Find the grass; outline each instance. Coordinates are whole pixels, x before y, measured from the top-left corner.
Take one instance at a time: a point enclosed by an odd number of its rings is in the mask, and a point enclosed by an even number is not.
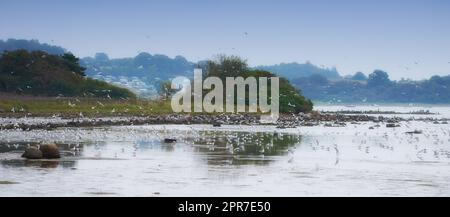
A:
[[[11,94],[0,94],[0,116],[40,116],[47,117],[55,115],[60,115],[66,117],[79,117],[81,112],[84,117],[128,116],[138,116],[172,114],[173,112],[170,99],[165,100],[123,99],[86,98],[80,97],[68,97],[62,98],[31,96]],[[227,112],[213,113],[204,112],[194,113],[198,115],[217,115]],[[254,114],[260,115],[264,113],[258,112]],[[194,103],[192,103],[192,110],[193,112]],[[248,111],[248,107],[246,107],[246,111]]]
[[[170,101],[166,100],[155,101],[135,99],[127,100],[95,99],[97,98],[61,98],[39,97],[28,97],[24,96],[8,97],[0,97],[0,116],[11,115],[23,116],[27,114],[33,116],[43,116],[62,115],[67,116],[83,114],[83,116],[125,116],[142,115],[163,114],[172,113]]]

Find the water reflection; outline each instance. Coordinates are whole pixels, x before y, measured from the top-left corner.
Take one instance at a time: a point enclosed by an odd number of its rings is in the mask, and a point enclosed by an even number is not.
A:
[[[276,160],[278,156],[286,155],[290,149],[301,143],[301,136],[291,134],[259,132],[256,133],[244,132],[210,131],[200,131],[198,137],[185,139],[187,142],[193,144],[194,152],[199,153],[205,157],[207,163],[213,165],[232,164],[232,165],[255,164],[266,164]]]
[[[47,168],[51,169],[52,168],[56,168],[59,166],[65,169],[69,169],[76,168],[77,162],[76,160],[33,160],[17,159],[14,159],[10,160],[3,160],[1,161],[1,165],[6,168],[9,167],[28,167],[43,168]]]
[[[23,153],[23,152],[27,147],[32,146],[37,146],[43,143],[38,142],[33,142],[20,141],[16,142],[0,142],[0,153],[5,153],[18,152]],[[77,143],[73,144],[69,143],[55,143],[63,156],[81,156],[83,151],[84,144],[82,143]]]
[[[333,129],[320,126],[281,130],[271,126],[225,126],[218,128],[203,126],[133,126],[94,128],[58,129],[50,132],[36,131],[19,132],[11,131],[0,132],[0,144],[0,181],[20,184],[1,186],[0,196],[27,196],[31,195],[54,196],[95,196],[104,195],[133,196],[155,196],[155,191],[162,196],[321,196],[397,196],[450,195],[449,151],[450,131],[441,125],[424,122],[405,123],[399,128],[380,127],[368,129],[376,123],[364,123]],[[26,160],[20,157],[25,147],[41,141],[56,141],[65,157],[57,160]],[[411,135],[404,132],[420,129],[423,133]],[[165,138],[177,139],[176,143],[164,143]],[[34,186],[39,181],[39,189]]]
[[[74,144],[66,143],[56,143],[63,157],[64,158],[57,160],[26,160],[20,157],[23,152],[27,147],[39,145],[39,142],[6,142],[0,143],[0,153],[5,153],[1,163],[3,166],[14,167],[28,167],[55,168],[59,166],[66,168],[71,168],[75,166],[75,162],[84,159],[91,158],[108,160],[121,158],[131,160],[135,158],[150,158],[159,152],[189,151],[197,158],[209,165],[243,165],[247,164],[262,165],[272,162],[287,154],[292,148],[301,143],[302,136],[298,135],[275,132],[253,132],[231,131],[216,131],[202,130],[194,132],[180,133],[176,134],[177,143],[164,143],[164,138],[173,136],[174,132],[162,130],[156,130],[151,132],[150,136],[146,138],[135,138],[125,141],[117,141],[111,140],[101,141],[100,140]]]
[[[79,157],[83,155],[84,145],[79,143],[75,144],[56,143],[60,152],[62,156],[62,159],[58,159],[48,160],[44,159],[38,160],[28,160],[20,157],[28,146],[36,146],[42,143],[38,142],[29,142],[22,141],[18,142],[4,142],[0,143],[0,153],[6,153],[5,157],[0,160],[2,167],[27,167],[50,168],[57,168],[59,165],[63,168],[72,168],[76,167],[76,160],[70,160],[70,157]]]

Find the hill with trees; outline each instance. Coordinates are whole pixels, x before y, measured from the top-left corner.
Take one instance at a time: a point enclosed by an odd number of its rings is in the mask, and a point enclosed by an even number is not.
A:
[[[153,55],[143,52],[132,58],[122,58],[110,59],[106,53],[98,53],[93,57],[86,57],[81,60],[81,64],[87,68],[86,73],[90,77],[121,85],[133,90],[141,96],[146,97],[154,97],[157,93],[158,89],[164,81],[169,80],[177,76],[181,76],[192,77],[192,74],[195,64],[188,61],[183,56],[176,56],[174,59],[167,56],[157,54]]]
[[[291,63],[283,63],[275,65],[267,66],[258,66],[254,68],[269,71],[276,74],[281,77],[287,78],[287,79],[291,80],[303,77],[306,77],[317,74],[322,76],[330,80],[335,80],[342,79],[338,72],[336,68],[321,68],[309,62],[301,64],[295,62]]]
[[[340,80],[331,81],[320,75],[312,75],[308,77],[295,79],[292,81],[294,85],[302,90],[305,96],[317,101],[336,103],[435,103],[450,104],[450,76],[433,76],[429,79],[419,81],[407,80],[404,79],[397,81],[390,80],[388,73],[381,70],[376,70],[367,77],[359,72]]]
[[[79,59],[70,53],[65,53],[62,55],[54,55],[41,51],[16,50],[3,52],[0,57],[0,92],[42,96],[77,96],[119,98],[134,98],[135,96],[131,91],[109,84],[105,82],[87,78],[85,74],[85,68],[79,65]]]
[[[41,43],[37,40],[33,39],[34,40],[14,39],[8,39],[6,40],[0,40],[0,53],[7,51],[21,50],[21,49],[29,51],[43,51],[49,54],[60,55],[62,55],[67,52],[64,48],[58,46],[50,45],[46,43]]]
[[[205,77],[214,76],[221,78],[224,84],[226,77],[233,77],[242,76],[243,78],[252,77],[258,78],[261,77],[266,77],[268,78],[278,76],[273,73],[263,70],[249,68],[247,62],[236,56],[227,56],[221,55],[216,59],[207,61],[203,68],[205,72]],[[279,99],[279,108],[281,113],[289,113],[308,112],[312,110],[313,105],[311,101],[303,96],[300,90],[296,88],[285,78],[280,78],[279,89],[280,98]],[[248,104],[248,95],[246,95],[246,101]],[[270,82],[269,84],[268,90],[270,90]],[[270,96],[269,92],[268,96]]]
[[[295,88],[301,90],[306,97],[315,101],[351,103],[365,102],[382,103],[450,103],[449,76],[434,76],[429,79],[418,81],[407,80],[391,81],[387,72],[377,70],[369,75],[359,72],[353,75],[341,76],[335,68],[330,68],[319,67],[309,62],[303,64],[295,63],[283,63],[275,65],[251,67],[245,66],[247,71],[265,71],[287,79]],[[125,87],[144,97],[155,97],[161,91],[160,87],[166,85],[165,82],[176,76],[182,76],[191,77],[193,70],[196,66],[206,67],[212,61],[200,61],[196,63],[190,62],[180,55],[173,58],[163,55],[143,52],[134,57],[126,58],[110,58],[104,53],[98,53],[93,57],[86,57],[79,60],[78,65],[87,69],[83,71],[87,77]],[[22,49],[29,51],[41,50],[47,53],[62,56],[68,52],[62,47],[41,43],[37,40],[27,40],[9,39],[5,41],[0,40],[0,52]],[[72,65],[70,71],[76,71],[76,65]],[[74,59],[66,61],[74,62]]]

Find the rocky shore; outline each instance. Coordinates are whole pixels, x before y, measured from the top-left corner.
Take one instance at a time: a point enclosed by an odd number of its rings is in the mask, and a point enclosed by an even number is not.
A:
[[[223,124],[232,125],[257,125],[268,124],[260,122],[260,116],[255,114],[219,114],[215,115],[207,114],[197,114],[193,115],[181,114],[169,114],[167,115],[158,115],[138,117],[139,116],[122,117],[104,117],[92,118],[80,117],[76,118],[70,117],[18,117],[0,118],[0,130],[22,130],[27,131],[39,129],[50,130],[63,127],[89,127],[112,126],[138,125],[157,124],[211,124],[219,127]],[[436,124],[447,124],[449,119],[438,119],[430,117],[412,118],[389,117],[364,115],[349,115],[312,112],[313,113],[287,114],[282,114],[275,125],[280,128],[288,128],[302,126],[314,126],[323,124],[326,127],[335,127],[344,126],[348,124],[357,124],[360,122],[369,122],[390,124],[394,124],[388,126],[393,126],[397,123],[404,121],[430,121]]]

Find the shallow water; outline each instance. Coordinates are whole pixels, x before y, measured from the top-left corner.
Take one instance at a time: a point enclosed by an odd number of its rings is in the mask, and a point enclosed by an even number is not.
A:
[[[427,111],[434,114],[433,115],[425,114],[384,114],[381,116],[388,117],[415,118],[430,118],[430,117],[439,119],[444,118],[450,118],[450,105],[445,105],[415,104],[408,105],[406,104],[394,105],[396,104],[385,104],[379,105],[375,104],[353,105],[331,105],[323,104],[321,105],[315,105],[313,110],[320,111],[334,111],[332,112],[341,111],[378,111],[404,113],[411,113],[421,111]],[[380,116],[380,114],[369,114],[372,116]]]
[[[38,130],[26,132],[15,130],[2,131],[0,137],[0,196],[450,196],[450,125],[427,122],[402,122],[400,128],[387,128],[381,123],[379,128],[373,123],[349,124],[345,127],[329,127],[319,126],[288,129],[277,129],[273,126],[223,126],[219,128],[206,125],[164,125],[87,128],[68,128],[49,131]],[[56,141],[64,156],[61,160],[41,161],[28,161],[20,158],[23,149],[30,143]],[[177,143],[164,143],[164,138],[176,138]],[[405,134],[416,129],[422,130],[423,134]]]

